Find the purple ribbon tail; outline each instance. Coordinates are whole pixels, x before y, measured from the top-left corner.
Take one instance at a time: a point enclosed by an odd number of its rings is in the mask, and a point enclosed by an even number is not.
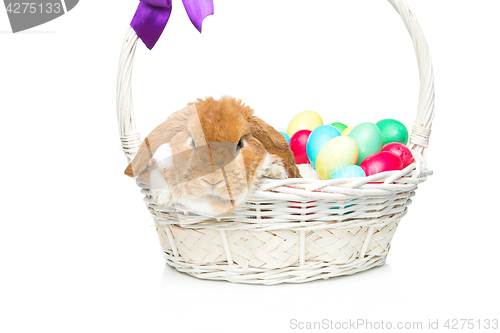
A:
[[[192,23],[201,34],[203,20],[208,16],[214,14],[213,0],[183,0],[184,7]]]
[[[157,42],[165,27],[169,19],[172,8],[171,6],[165,7],[157,7],[141,1],[140,3],[130,25],[134,30],[139,38],[144,42],[147,47],[151,50]]]

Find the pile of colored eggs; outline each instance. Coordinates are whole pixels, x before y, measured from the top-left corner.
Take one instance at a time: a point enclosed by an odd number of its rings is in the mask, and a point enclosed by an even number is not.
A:
[[[414,162],[411,151],[406,147],[408,140],[408,131],[402,123],[393,119],[384,119],[375,124],[366,122],[353,127],[349,127],[342,123],[336,122],[329,125],[323,125],[323,121],[319,114],[313,111],[305,111],[298,114],[291,120],[286,133],[281,132],[287,140],[294,155],[296,164],[310,163],[316,170],[320,178],[324,180],[337,178],[354,177],[363,177],[386,171],[401,170]]]

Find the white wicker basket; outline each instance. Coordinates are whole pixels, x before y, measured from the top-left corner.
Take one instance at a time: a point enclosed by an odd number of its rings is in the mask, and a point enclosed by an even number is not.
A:
[[[404,0],[388,0],[401,16],[414,42],[420,73],[420,95],[417,118],[413,126],[409,145],[416,162],[401,171],[386,172],[363,178],[353,178],[329,180],[295,179],[262,181],[259,190],[249,197],[246,206],[216,220],[200,216],[179,214],[174,208],[159,207],[151,199],[148,188],[142,188],[148,209],[154,218],[162,249],[168,264],[180,271],[200,278],[245,283],[260,284],[297,283],[355,273],[384,264],[392,238],[401,219],[405,215],[418,184],[424,182],[432,172],[426,168],[425,156],[434,112],[434,94],[433,73],[430,54],[422,31],[414,15]],[[134,119],[131,92],[131,77],[137,38],[134,30],[130,28],[127,32],[120,59],[117,90],[117,109],[122,146],[129,163],[142,143]]]

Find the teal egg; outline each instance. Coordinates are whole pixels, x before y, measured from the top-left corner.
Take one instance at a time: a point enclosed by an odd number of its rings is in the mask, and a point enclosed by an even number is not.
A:
[[[358,145],[359,153],[357,164],[358,166],[362,163],[364,159],[373,154],[382,151],[383,145],[382,134],[378,126],[372,123],[367,122],[356,126],[350,132],[348,136],[355,140],[356,144]]]
[[[353,213],[353,211],[348,211],[341,215],[347,215]],[[353,204],[349,205],[345,205],[344,208],[349,208],[355,205]],[[339,207],[331,207],[333,208],[329,208],[332,209],[339,209]],[[354,201],[357,199],[352,199],[349,201]],[[330,202],[333,203],[338,203],[336,202]],[[340,214],[336,214],[334,215],[338,215]],[[341,204],[340,206],[342,206]]]
[[[382,134],[383,141],[383,145],[394,142],[398,142],[406,145],[408,141],[408,132],[405,126],[400,122],[394,119],[384,119],[376,123],[380,130]]]
[[[279,133],[283,135],[287,141],[288,145],[290,142],[290,138],[287,133],[286,133],[279,131]]]
[[[336,137],[341,136],[341,135],[338,129],[330,125],[322,125],[313,130],[308,139],[306,149],[307,155],[311,163],[315,168],[316,159],[319,152],[327,142]]]
[[[332,175],[330,179],[342,178],[361,177],[366,177],[366,175],[364,171],[360,166],[356,165],[349,165],[342,168]]]

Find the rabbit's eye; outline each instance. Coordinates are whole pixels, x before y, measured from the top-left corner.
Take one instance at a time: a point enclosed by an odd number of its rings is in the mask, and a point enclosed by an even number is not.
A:
[[[237,157],[238,156],[240,151],[243,146],[243,142],[242,139],[240,139],[237,144],[235,149],[235,153]]]

